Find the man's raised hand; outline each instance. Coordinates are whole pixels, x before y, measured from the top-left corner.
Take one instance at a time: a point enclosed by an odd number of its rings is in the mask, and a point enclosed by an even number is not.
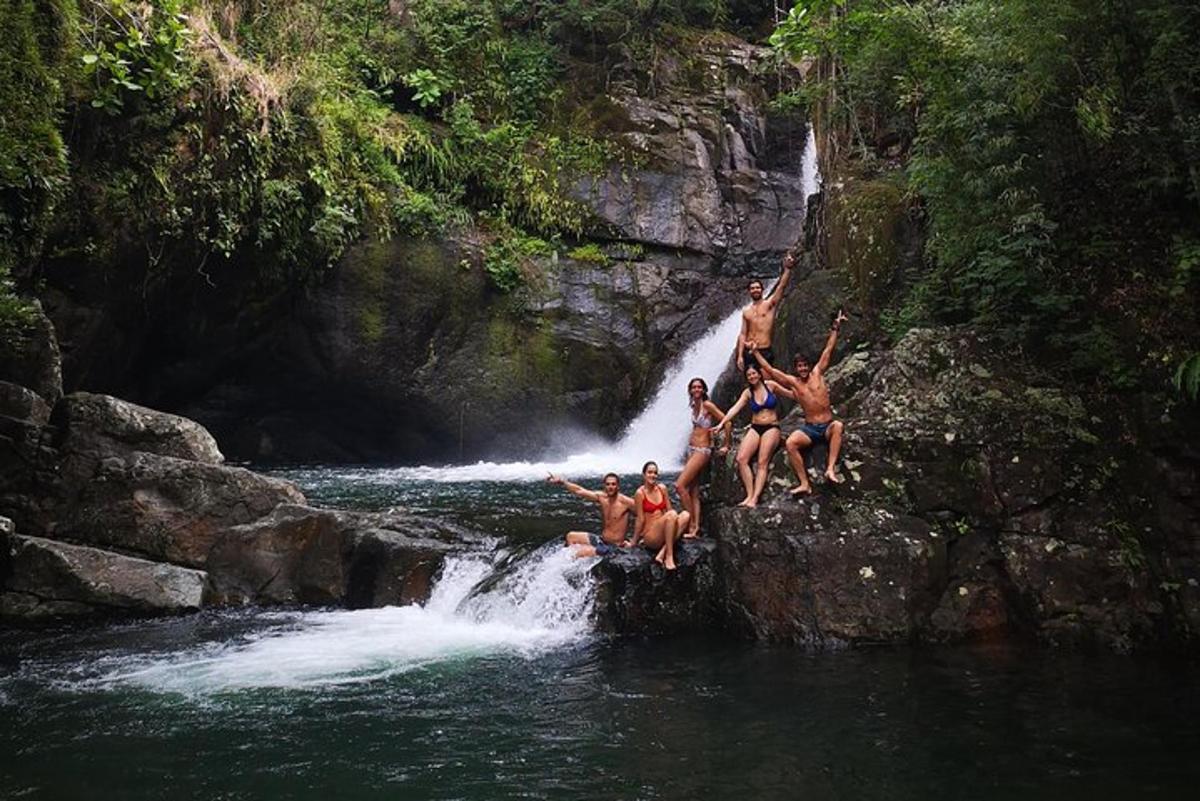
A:
[[[795,255],[792,250],[787,250],[784,255],[782,262],[782,268],[785,270],[789,270],[793,268],[795,264]]]

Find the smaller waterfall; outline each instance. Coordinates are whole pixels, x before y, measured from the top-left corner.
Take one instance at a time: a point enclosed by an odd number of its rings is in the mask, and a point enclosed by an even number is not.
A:
[[[529,658],[587,637],[595,593],[589,571],[594,561],[574,558],[557,540],[522,558],[500,576],[494,576],[501,553],[460,553],[449,558],[426,605],[372,609],[260,614],[265,628],[252,636],[179,652],[109,656],[95,665],[100,676],[80,683],[93,689],[129,684],[156,691],[195,695],[259,688],[313,688],[375,681],[428,665],[486,655],[506,654]]]
[[[814,130],[811,123],[807,127],[806,141],[802,155],[802,166],[801,170],[802,188],[806,212],[808,200],[821,189],[821,177],[819,169],[817,148]]]

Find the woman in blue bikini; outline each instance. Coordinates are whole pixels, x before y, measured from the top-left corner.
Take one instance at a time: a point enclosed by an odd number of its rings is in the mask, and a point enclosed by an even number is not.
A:
[[[704,379],[697,377],[690,381],[688,387],[692,425],[685,464],[675,483],[683,510],[690,512],[690,524],[683,538],[693,538],[699,535],[700,519],[699,478],[705,466],[710,462],[713,451],[713,431],[714,421],[722,419],[725,413],[709,399],[707,385]],[[731,423],[726,423],[724,429],[724,444],[717,452],[722,455],[728,452],[731,440]]]
[[[726,425],[748,404],[752,415],[750,428],[744,435],[736,457],[737,467],[746,492],[746,498],[738,505],[746,507],[756,507],[766,483],[770,461],[781,440],[778,412],[778,397],[782,396],[794,400],[793,392],[774,381],[763,379],[761,371],[755,364],[746,368],[745,375],[747,386],[735,404],[713,429]],[[751,472],[750,461],[757,453],[757,472]]]

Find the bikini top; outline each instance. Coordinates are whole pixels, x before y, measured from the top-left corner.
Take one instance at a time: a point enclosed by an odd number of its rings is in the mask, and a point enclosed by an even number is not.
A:
[[[669,502],[665,492],[666,491],[660,490],[662,500],[658,503],[650,503],[648,499],[648,493],[643,493],[643,500],[642,502],[643,512],[647,514],[659,511],[664,511],[669,507]]]
[[[701,411],[699,415],[693,415],[691,421],[694,427],[701,428],[710,428],[714,422],[702,406]]]
[[[755,400],[753,390],[751,390],[749,403],[751,412],[756,413],[762,410],[770,410],[775,408],[777,404],[777,397],[767,387],[767,394],[764,402],[760,404]]]

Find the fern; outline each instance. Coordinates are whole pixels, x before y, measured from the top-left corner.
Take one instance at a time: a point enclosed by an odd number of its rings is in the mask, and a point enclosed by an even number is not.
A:
[[[1184,360],[1179,366],[1174,377],[1174,384],[1177,390],[1194,402],[1200,395],[1200,352],[1196,352]]]

